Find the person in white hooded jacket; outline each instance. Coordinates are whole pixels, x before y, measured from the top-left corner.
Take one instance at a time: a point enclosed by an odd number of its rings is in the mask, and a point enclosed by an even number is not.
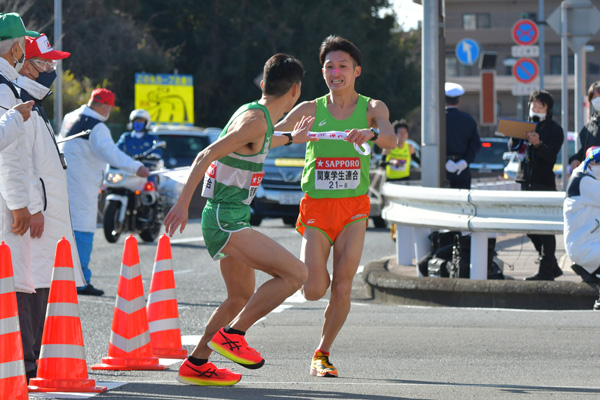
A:
[[[30,160],[25,150],[24,127],[31,122],[27,120],[24,124],[17,124],[20,130],[13,141],[4,147],[0,153],[0,237],[9,247],[11,251],[15,290],[19,292],[34,293],[34,286],[31,274],[29,258],[29,235],[26,234],[29,228],[31,216],[36,210],[30,209],[28,177]],[[11,82],[16,79],[25,59],[25,35],[34,36],[39,36],[38,32],[26,31],[20,16],[16,13],[0,14],[0,116],[13,107],[21,103],[18,92]]]
[[[565,250],[570,259],[575,263],[572,268],[584,281],[592,283],[600,283],[600,278],[596,275],[600,273],[600,180],[600,145],[588,148],[584,162],[575,168],[569,180],[563,205]]]
[[[140,162],[133,159],[119,149],[113,140],[109,129],[105,123],[115,105],[115,96],[113,92],[104,88],[93,89],[89,103],[65,115],[61,125],[60,138],[68,140],[59,144],[59,149],[64,152],[67,165],[67,174],[70,209],[75,238],[83,272],[87,285],[77,289],[80,294],[100,296],[105,292],[90,285],[92,275],[89,265],[92,250],[94,233],[96,229],[98,196],[98,192],[103,180],[105,170],[108,164],[112,165],[143,177],[149,177],[149,170]],[[71,137],[86,131],[90,131],[88,135],[72,138]]]
[[[31,121],[31,134],[27,134],[27,149],[32,155],[32,163],[33,167],[31,183],[33,187],[30,191],[31,200],[38,196],[38,201],[43,205],[39,215],[41,222],[35,229],[30,229],[30,261],[35,293],[29,294],[24,293],[19,295],[19,314],[26,372],[27,378],[36,377],[37,366],[36,362],[39,357],[49,291],[51,285],[56,245],[63,237],[70,243],[76,284],[81,287],[86,284],[81,269],[70,218],[66,173],[50,122],[42,105],[42,101],[51,94],[50,87],[56,75],[56,59],[67,58],[71,54],[54,50],[43,33],[39,38],[26,37],[26,60],[14,84],[20,89],[21,100],[35,100]]]

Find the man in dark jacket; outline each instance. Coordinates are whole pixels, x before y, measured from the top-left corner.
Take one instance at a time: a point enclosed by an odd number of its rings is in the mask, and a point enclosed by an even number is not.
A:
[[[563,128],[552,120],[553,99],[550,93],[545,91],[535,91],[529,97],[529,120],[537,123],[535,131],[527,133],[527,141],[519,139],[511,138],[509,142],[510,150],[519,151],[519,168],[515,180],[521,184],[521,189],[527,191],[556,191],[556,183],[553,168],[564,139]],[[563,274],[555,257],[556,241],[555,235],[544,235],[532,234],[528,235],[539,254],[539,270],[536,275],[526,278],[526,280],[551,280]]]
[[[579,139],[581,146],[578,152],[569,158],[569,163],[572,170],[576,168],[585,159],[586,151],[591,147],[596,146],[600,146],[600,81],[592,83],[588,91],[588,98],[593,114],[589,121],[579,133]]]
[[[464,94],[464,88],[458,84],[449,82],[445,84],[446,104],[446,147],[447,159],[446,166],[448,183],[451,188],[470,189],[471,183],[471,173],[469,165],[474,159],[476,154],[481,148],[481,142],[476,122],[473,117],[457,108],[460,102],[460,96]]]

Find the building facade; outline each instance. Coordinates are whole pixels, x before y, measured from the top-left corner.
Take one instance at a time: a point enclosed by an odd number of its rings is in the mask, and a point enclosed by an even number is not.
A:
[[[539,0],[445,0],[445,67],[446,81],[456,82],[462,85],[466,92],[461,102],[461,108],[480,121],[480,98],[481,82],[479,61],[470,66],[460,62],[456,54],[457,44],[464,39],[471,39],[478,42],[481,52],[496,54],[495,65],[492,69],[497,73],[495,78],[497,117],[524,119],[528,116],[527,101],[529,95],[513,95],[513,87],[520,83],[513,75],[513,66],[519,60],[511,55],[511,47],[518,45],[513,39],[513,28],[516,22],[522,19],[529,19],[539,24]],[[561,117],[561,38],[549,25],[544,25],[544,43],[537,42],[538,47],[544,45],[544,60],[531,56],[538,64],[540,73],[544,74],[544,89],[550,92],[555,100],[554,119],[560,123]],[[600,53],[595,49],[600,49],[600,34],[595,34],[588,42],[582,60],[586,70],[582,77],[584,88],[580,101],[587,107],[584,113],[586,121],[589,107],[585,98],[589,85],[600,78]],[[574,105],[573,101],[574,75],[574,54],[569,48],[568,75],[569,101],[569,130],[574,130]],[[544,21],[560,6],[561,0],[544,0]],[[490,136],[494,134],[494,126],[480,126],[482,136]],[[539,76],[528,84],[540,87]]]

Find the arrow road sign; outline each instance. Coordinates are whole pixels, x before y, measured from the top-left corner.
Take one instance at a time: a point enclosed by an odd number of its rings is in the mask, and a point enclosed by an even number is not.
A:
[[[528,19],[521,19],[515,23],[512,30],[513,39],[517,44],[522,45],[532,45],[537,41],[538,37],[538,28],[536,24],[532,21]]]
[[[472,65],[478,60],[480,53],[480,47],[478,43],[473,39],[465,38],[458,42],[456,49],[456,56],[459,62],[466,65]]]
[[[517,61],[513,67],[512,71],[513,75],[519,82],[524,83],[528,83],[533,81],[537,77],[538,73],[538,65],[533,59],[529,58],[522,58]]]

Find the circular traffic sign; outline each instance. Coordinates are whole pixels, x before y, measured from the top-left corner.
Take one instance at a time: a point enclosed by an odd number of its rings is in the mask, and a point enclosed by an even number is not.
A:
[[[478,60],[480,52],[480,47],[478,43],[474,40],[469,38],[465,38],[458,42],[455,50],[456,56],[459,62],[465,65],[472,65]]]
[[[515,64],[512,69],[512,74],[519,82],[524,83],[529,83],[533,81],[537,77],[538,73],[538,65],[533,59],[529,58],[520,58]]]
[[[537,41],[539,32],[537,24],[533,21],[528,19],[521,19],[514,24],[512,31],[513,40],[520,45],[533,45]]]

